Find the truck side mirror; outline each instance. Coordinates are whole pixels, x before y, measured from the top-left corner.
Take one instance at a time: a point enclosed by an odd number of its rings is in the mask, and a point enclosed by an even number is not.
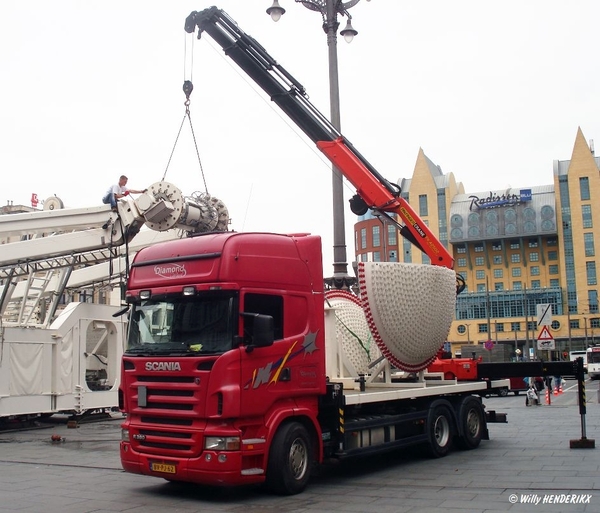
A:
[[[272,316],[258,314],[254,319],[253,328],[253,345],[257,347],[264,347],[271,346],[274,342],[274,321]]]
[[[252,352],[255,347],[266,347],[271,346],[274,342],[274,321],[272,316],[253,313],[242,312],[241,315],[247,318],[246,324],[249,325],[245,331],[245,337],[247,341],[247,345],[246,348],[247,352]]]

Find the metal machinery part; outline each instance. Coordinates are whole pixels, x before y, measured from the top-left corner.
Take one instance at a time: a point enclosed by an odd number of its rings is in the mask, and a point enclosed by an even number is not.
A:
[[[223,202],[207,193],[195,193],[185,198],[179,188],[168,182],[162,181],[155,183],[148,187],[147,192],[139,196],[135,203],[140,212],[146,221],[145,225],[153,230],[161,232],[174,228],[190,230],[197,233],[213,231],[226,231],[229,223],[228,209]]]
[[[50,210],[63,209],[64,205],[61,199],[56,196],[51,196],[45,200],[43,206],[43,210]]]

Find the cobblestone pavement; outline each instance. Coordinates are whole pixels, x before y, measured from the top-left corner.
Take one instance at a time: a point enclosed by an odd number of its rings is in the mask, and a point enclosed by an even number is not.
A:
[[[553,404],[526,408],[524,395],[485,398],[487,409],[508,413],[508,424],[489,424],[490,438],[474,451],[454,451],[440,460],[429,459],[417,451],[399,452],[381,457],[322,467],[305,492],[297,496],[283,497],[268,494],[259,488],[229,490],[171,484],[159,479],[128,474],[121,470],[118,451],[120,423],[118,418],[69,429],[63,422],[42,429],[17,432],[0,432],[0,511],[26,513],[125,513],[300,512],[375,512],[379,513],[424,512],[438,513],[513,512],[600,512],[600,449],[570,449],[570,440],[581,439],[582,423],[577,404],[576,388],[569,381],[563,394],[551,397]],[[587,438],[600,441],[600,407],[598,403],[598,382],[588,382],[585,424]],[[65,440],[52,442],[52,434]],[[583,501],[574,505],[566,500]]]

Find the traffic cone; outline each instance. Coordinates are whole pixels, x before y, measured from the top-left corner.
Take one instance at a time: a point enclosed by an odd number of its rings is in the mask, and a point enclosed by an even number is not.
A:
[[[550,391],[548,387],[546,387],[545,396],[546,404],[549,405],[550,403]]]
[[[558,388],[556,387],[554,387],[554,395],[558,395],[559,391],[558,393]]]
[[[561,394],[563,393],[563,388],[562,383],[561,383],[558,388],[558,393]]]

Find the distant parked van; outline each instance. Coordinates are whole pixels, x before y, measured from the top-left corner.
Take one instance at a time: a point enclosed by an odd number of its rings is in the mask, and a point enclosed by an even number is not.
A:
[[[591,379],[600,379],[600,346],[595,346],[587,349],[587,358],[586,365],[588,369],[588,374]]]
[[[583,358],[583,364],[584,372],[588,373],[588,364],[587,351],[583,350],[578,350],[576,351],[572,351],[569,353],[570,361],[574,361],[579,357]]]

